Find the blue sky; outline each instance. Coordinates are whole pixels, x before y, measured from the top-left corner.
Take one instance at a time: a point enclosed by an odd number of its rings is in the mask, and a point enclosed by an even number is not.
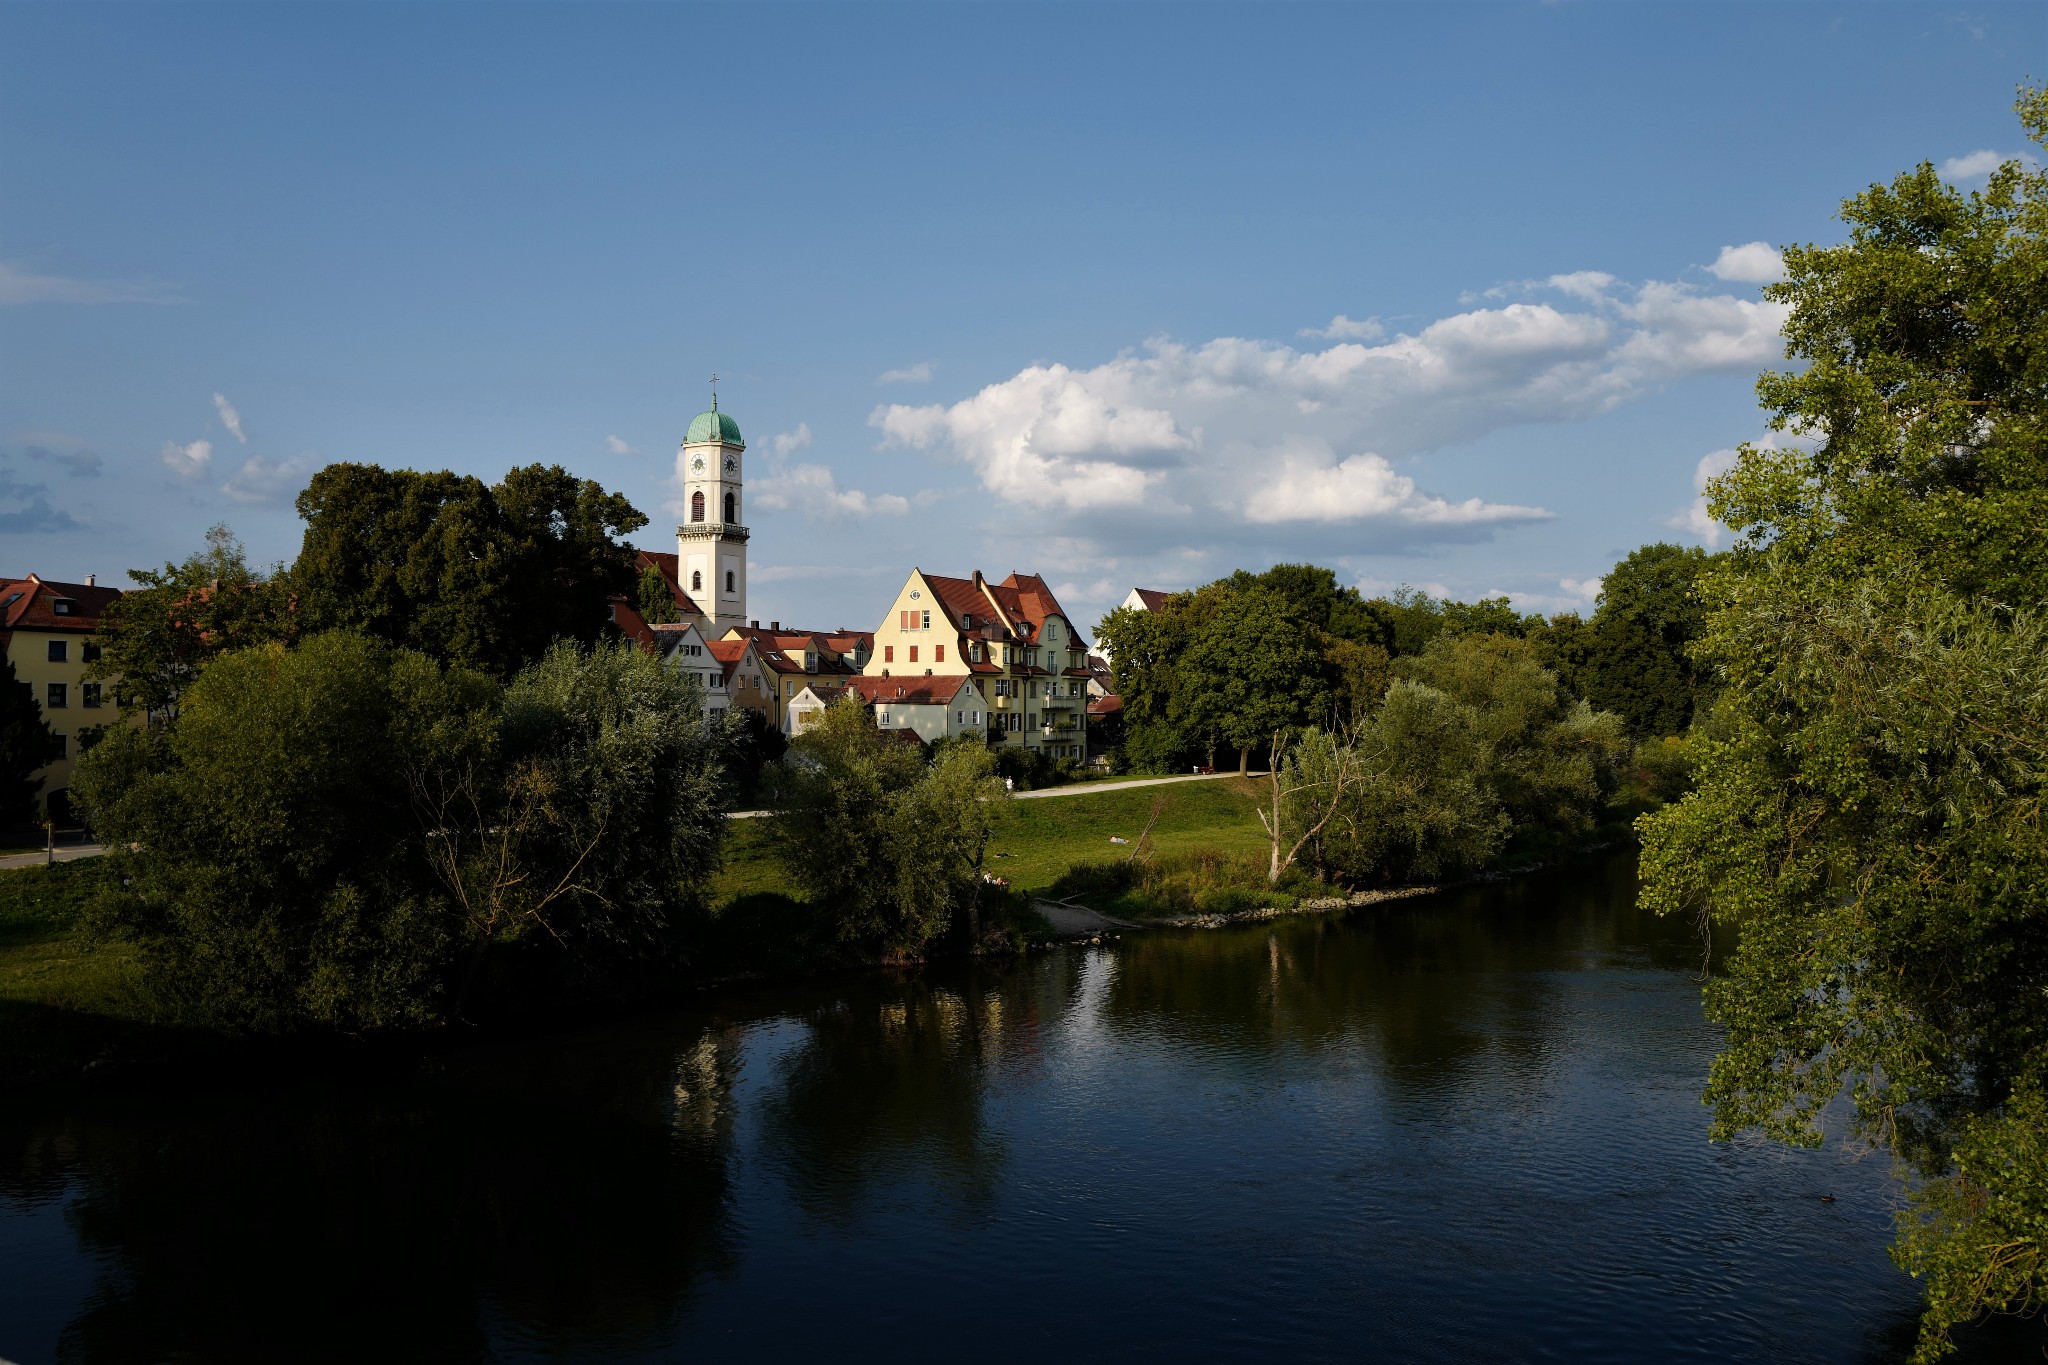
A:
[[[1777,243],[1838,240],[1840,199],[1925,159],[1968,176],[2026,143],[2009,110],[2018,80],[2048,68],[2048,21],[2038,5],[457,5],[10,5],[0,20],[0,571],[72,579],[180,558],[225,519],[263,561],[290,559],[300,536],[290,500],[312,468],[337,459],[498,475],[514,464],[555,461],[627,494],[651,519],[638,544],[673,549],[675,448],[711,373],[747,436],[754,615],[812,626],[873,626],[908,569],[1042,572],[1086,623],[1135,585],[1177,587],[1281,559],[1318,559],[1373,591],[1405,582],[1468,597],[1504,590],[1529,609],[1583,608],[1610,562],[1646,540],[1712,541],[1695,496],[1702,466],[1762,431],[1751,384],[1782,352],[1760,290]]]

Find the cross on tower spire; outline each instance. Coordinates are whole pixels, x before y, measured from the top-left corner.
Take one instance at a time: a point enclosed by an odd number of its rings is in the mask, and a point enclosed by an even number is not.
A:
[[[718,410],[716,386],[719,380],[719,376],[715,372],[710,375],[709,382],[712,388],[711,403],[711,408],[714,412]]]

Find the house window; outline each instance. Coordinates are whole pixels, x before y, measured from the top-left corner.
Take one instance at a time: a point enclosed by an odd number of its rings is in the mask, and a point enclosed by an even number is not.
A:
[[[972,717],[971,724],[978,726],[982,723],[982,715],[979,710],[975,710],[971,713]]]
[[[68,757],[68,736],[59,733],[55,736],[56,746],[56,758],[61,759]]]
[[[736,495],[728,490],[724,498],[724,518],[728,523],[737,521],[736,512]]]
[[[62,709],[68,706],[68,685],[59,681],[47,684],[47,708],[52,709]]]
[[[1034,698],[1038,695],[1038,685],[1035,680],[1028,683],[1028,691],[1027,695]]]
[[[88,709],[95,709],[100,707],[102,703],[102,684],[95,682],[82,683],[81,694],[81,706]]]
[[[909,646],[908,661],[914,663],[918,662],[919,656],[918,652],[919,647],[914,644]]]
[[[893,645],[885,645],[884,650],[884,663],[894,663],[894,649]]]
[[[1045,635],[1048,640],[1057,639],[1058,635],[1058,630],[1057,623],[1053,621],[1047,621],[1045,629]]]
[[[52,610],[55,615],[66,616],[73,615],[75,610],[75,603],[72,599],[57,598],[52,601]]]
[[[47,654],[48,662],[67,662],[68,644],[65,640],[52,640],[47,643]]]
[[[690,521],[695,522],[703,522],[705,518],[705,498],[701,490],[692,494],[690,508]]]
[[[87,641],[82,646],[82,660],[87,663],[97,662],[102,656],[102,648],[98,643]]]
[[[931,624],[930,617],[930,612],[927,610],[921,613],[921,623],[920,628],[928,630]]]
[[[692,591],[702,591],[702,576],[700,571],[693,571],[691,581]]]
[[[945,646],[942,644],[935,645],[934,656],[934,662],[945,662]]]

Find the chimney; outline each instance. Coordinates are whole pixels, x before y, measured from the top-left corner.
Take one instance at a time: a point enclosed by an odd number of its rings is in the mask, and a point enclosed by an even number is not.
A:
[[[760,624],[759,619],[753,619],[749,621],[749,628],[758,629]]]
[[[85,586],[96,586],[96,574],[89,572],[85,579]]]
[[[776,620],[770,620],[770,630],[774,632],[780,632],[780,623]]]

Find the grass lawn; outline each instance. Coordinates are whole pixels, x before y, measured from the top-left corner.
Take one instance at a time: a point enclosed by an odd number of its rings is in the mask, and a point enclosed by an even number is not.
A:
[[[1075,863],[1122,858],[1132,847],[1109,843],[1112,835],[1136,841],[1157,802],[1164,802],[1151,834],[1154,851],[1163,856],[1207,850],[1249,854],[1266,848],[1266,838],[1254,809],[1264,784],[1252,780],[1220,779],[1155,787],[1121,789],[1007,803],[998,818],[988,868],[1023,890],[1043,890]],[[734,821],[728,836],[726,866],[719,878],[716,898],[720,903],[754,892],[787,891],[781,866],[769,848],[767,820]]]
[[[75,862],[0,871],[0,1041],[0,1081],[28,1078],[77,1063],[114,1047],[127,1048],[150,1031],[138,990],[140,973],[133,949],[121,943],[86,946],[76,928],[77,916],[96,891],[106,865],[94,858]]]

